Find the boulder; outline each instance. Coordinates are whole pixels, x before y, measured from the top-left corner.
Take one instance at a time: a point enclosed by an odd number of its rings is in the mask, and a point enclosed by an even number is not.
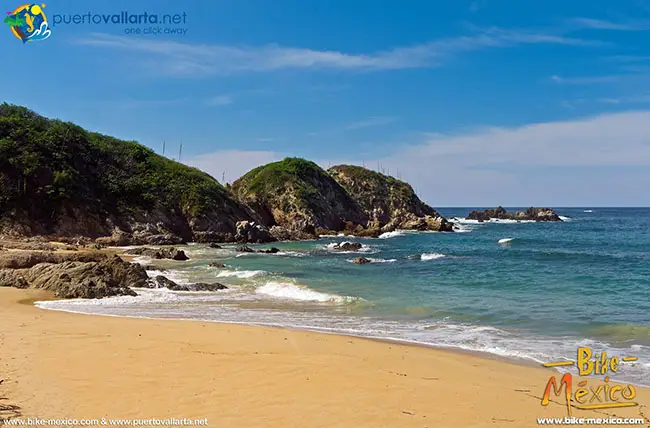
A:
[[[358,264],[366,264],[371,263],[371,260],[363,257],[358,257],[353,260],[353,263]]]
[[[166,288],[173,291],[215,291],[228,289],[228,287],[219,283],[206,283],[184,284],[179,284],[161,275],[156,276],[156,277],[149,279],[148,284],[149,288]]]
[[[338,251],[356,251],[360,250],[363,246],[361,243],[345,241],[340,243],[339,243],[332,246],[331,248]]]
[[[209,267],[221,268],[225,268],[225,264],[218,262],[213,262],[208,264]]]
[[[0,269],[0,287],[12,287],[22,289],[28,288],[29,285],[23,276],[18,270],[12,269]]]
[[[263,243],[270,242],[274,240],[269,231],[263,226],[254,222],[244,220],[236,223],[236,228],[235,239],[237,242],[248,243]]]
[[[236,250],[238,252],[250,253],[254,253],[256,251],[251,248],[247,246],[239,246],[241,247],[237,247]]]
[[[279,253],[280,251],[278,248],[272,247],[269,249],[264,249],[257,251],[258,253],[275,254]]]
[[[210,243],[208,246],[209,248],[216,249],[222,249],[222,246],[218,244],[214,243]]]
[[[178,284],[162,275],[158,275],[153,278],[150,278],[147,282],[148,288],[167,288],[171,290],[175,290],[178,286]]]
[[[57,264],[47,263],[40,263],[25,271],[24,277],[30,287],[53,291],[56,297],[63,298],[101,298],[122,295],[136,296],[137,295],[129,286],[139,287],[144,286],[147,280],[146,272],[141,266],[126,262],[116,256],[107,260],[87,263],[70,261]]]
[[[130,254],[147,256],[156,259],[170,259],[180,261],[190,260],[189,259],[183,250],[179,250],[174,248],[168,248],[156,249],[144,247],[145,248],[137,248],[129,250]]]

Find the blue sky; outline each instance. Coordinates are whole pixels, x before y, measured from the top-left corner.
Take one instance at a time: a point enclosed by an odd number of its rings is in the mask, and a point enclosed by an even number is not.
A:
[[[186,14],[186,24],[152,26],[187,31],[183,34],[135,35],[126,32],[136,28],[143,32],[152,25],[57,24],[48,40],[23,45],[5,26],[0,48],[8,65],[2,68],[4,101],[25,105],[46,116],[72,121],[94,131],[138,141],[160,152],[164,139],[171,154],[183,140],[185,161],[229,182],[256,165],[292,155],[313,159],[323,166],[344,162],[381,168],[412,183],[422,198],[435,206],[473,205],[650,206],[650,4],[642,1],[537,1],[501,0],[394,2],[217,0],[211,1],[50,1],[44,9],[52,26],[54,15],[131,13]],[[20,5],[1,0],[7,12]]]

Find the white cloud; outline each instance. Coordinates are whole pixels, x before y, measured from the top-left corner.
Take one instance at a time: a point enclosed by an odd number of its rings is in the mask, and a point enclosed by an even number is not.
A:
[[[412,184],[421,197],[433,206],[550,205],[560,206],[575,205],[649,205],[650,199],[644,190],[650,183],[650,111],[632,111],[623,113],[607,114],[570,121],[541,123],[509,128],[487,128],[466,134],[454,135],[430,134],[424,143],[400,148],[388,156],[377,159],[365,159],[365,164],[371,167],[380,164],[393,173],[399,170],[403,179]],[[283,158],[285,154],[270,152],[227,151],[201,156],[193,164],[211,173],[220,180],[222,170],[227,168],[227,178],[231,180],[258,165]],[[322,166],[340,163],[341,159],[315,159]],[[360,159],[346,159],[346,163],[363,164]]]
[[[202,45],[169,41],[144,39],[97,33],[74,42],[80,45],[116,49],[137,54],[130,63],[136,60],[148,67],[152,72],[178,76],[194,76],[271,71],[286,69],[334,69],[357,70],[383,70],[430,67],[439,66],[450,57],[457,54],[489,48],[516,46],[524,44],[554,44],[580,46],[602,46],[603,42],[528,31],[513,31],[497,28],[477,29],[470,35],[437,40],[417,45],[401,47],[370,53],[348,53],[332,50],[318,50],[295,47],[286,47],[273,44],[258,46]]]
[[[559,84],[580,85],[598,84],[605,83],[612,83],[621,80],[624,76],[621,75],[597,76],[566,77],[562,77],[557,75],[550,76],[552,81]]]
[[[228,105],[233,103],[234,101],[232,97],[227,95],[220,95],[207,100],[207,104],[211,106],[223,106]]]
[[[650,24],[647,22],[635,22],[631,21],[623,22],[615,22],[607,20],[593,19],[591,18],[582,17],[570,19],[570,22],[581,28],[604,30],[627,31],[641,31],[650,29]]]

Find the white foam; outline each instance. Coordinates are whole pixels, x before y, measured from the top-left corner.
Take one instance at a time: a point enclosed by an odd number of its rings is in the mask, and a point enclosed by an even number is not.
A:
[[[236,271],[230,270],[225,270],[218,273],[217,277],[236,277],[242,279],[247,279],[266,274],[268,272],[261,270],[240,270]]]
[[[303,286],[288,282],[271,281],[256,289],[256,293],[281,298],[302,301],[311,301],[329,303],[341,303],[355,298],[347,297],[315,291]]]
[[[389,232],[382,233],[382,234],[377,237],[381,239],[386,239],[400,236],[404,236],[406,234],[405,231],[397,230]]]
[[[422,261],[434,260],[446,257],[446,255],[445,254],[437,253],[422,253],[420,257]]]
[[[349,236],[343,233],[340,233],[336,235],[319,235],[320,238],[333,238],[341,237],[345,237]]]
[[[517,238],[503,238],[498,240],[498,243],[501,244],[509,243],[515,240]]]
[[[509,224],[530,223],[536,223],[536,220],[523,220],[503,219],[491,218],[488,220],[481,222],[478,220],[459,217],[454,217],[456,218],[451,219],[452,222],[462,224],[484,224],[488,223],[497,224]]]
[[[572,221],[572,218],[571,217],[563,216],[557,216],[563,221]]]
[[[595,211],[591,210],[585,210],[582,212],[587,213],[592,213]]]
[[[308,255],[308,254],[303,252],[289,251],[281,251],[277,253],[274,254],[278,256],[297,257],[303,257]]]

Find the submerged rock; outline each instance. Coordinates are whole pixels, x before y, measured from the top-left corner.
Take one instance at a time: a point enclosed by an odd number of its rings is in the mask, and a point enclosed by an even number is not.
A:
[[[210,248],[215,249],[222,249],[222,246],[216,243],[211,243],[207,246]]]
[[[353,260],[353,263],[358,264],[366,264],[371,263],[371,260],[363,257],[358,257]]]

